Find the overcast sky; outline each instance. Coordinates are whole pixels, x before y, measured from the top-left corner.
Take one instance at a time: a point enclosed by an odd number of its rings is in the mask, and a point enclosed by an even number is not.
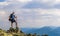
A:
[[[18,24],[19,28],[39,28],[45,26],[53,26],[60,27],[60,0],[0,0],[0,28],[7,29],[10,27],[10,22],[8,21],[8,17],[10,14],[11,12],[12,14],[13,10],[18,18],[17,22],[18,20]]]

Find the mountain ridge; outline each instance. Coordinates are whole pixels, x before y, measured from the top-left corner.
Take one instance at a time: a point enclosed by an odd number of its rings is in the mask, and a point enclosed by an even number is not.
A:
[[[60,27],[54,27],[46,26],[41,28],[37,28],[31,29],[30,27],[29,31],[26,27],[27,30],[25,31],[27,32],[23,31],[26,33],[30,33],[35,34],[33,33],[42,34],[40,35],[44,34],[48,34],[50,36],[60,36]]]

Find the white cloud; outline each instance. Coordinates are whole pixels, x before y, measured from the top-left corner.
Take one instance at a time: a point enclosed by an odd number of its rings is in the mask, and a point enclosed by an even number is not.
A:
[[[26,5],[26,4],[29,4],[25,2],[29,2],[33,0],[14,0],[13,1],[11,0],[11,1],[7,1],[7,2],[5,1],[5,2],[0,2],[0,7],[1,5],[6,5],[6,6],[4,6],[4,9],[2,8],[2,11],[0,11],[1,18],[3,18],[4,22],[7,22],[2,24],[8,24],[9,22],[5,20],[9,20],[7,19],[10,13],[12,12],[12,10],[14,10],[14,8],[17,8],[15,9],[16,15],[18,16],[18,25],[19,25],[19,27],[23,27],[24,28],[24,27],[34,27],[35,28],[35,27],[40,27],[40,26],[60,26],[60,20],[59,17],[60,17],[60,9],[53,8],[53,9],[41,9],[41,8],[38,9],[38,8],[37,9],[32,8],[32,9],[19,8]],[[50,6],[50,3],[51,5],[54,5],[60,2],[60,0],[41,0],[41,1],[40,0],[36,0],[37,1],[36,3],[38,3],[38,2],[42,2],[40,3],[41,4],[41,3],[45,3]],[[10,25],[7,25],[10,26]],[[22,4],[24,4],[22,5]],[[6,10],[4,11],[4,10]],[[7,11],[5,12],[5,11]],[[34,19],[36,19],[34,20]],[[35,17],[35,18],[34,17]],[[6,25],[5,25],[6,26]],[[21,25],[21,26],[20,26]]]
[[[39,0],[42,1],[44,3],[51,2],[55,3],[59,3],[60,1],[60,0]]]
[[[33,0],[16,0],[23,3],[25,2],[29,2]]]
[[[60,3],[60,0],[32,0],[38,2],[39,2],[43,4],[47,4],[47,6],[52,6],[53,7],[55,5]]]
[[[0,2],[0,5],[8,5],[10,3],[4,2]]]
[[[37,28],[41,26],[42,27],[42,26],[59,26],[60,23],[58,19],[59,16],[60,16],[59,12],[60,13],[60,9],[17,9],[17,10],[15,10],[16,11],[16,14],[18,16],[18,19],[19,21],[18,22],[19,27],[23,27],[24,28],[24,27],[34,28],[34,27],[37,27]],[[7,15],[11,13],[9,11]],[[33,18],[35,16],[36,19],[35,20]],[[46,14],[48,14],[47,16]],[[31,13],[34,12],[34,13]],[[36,15],[33,15],[36,14]],[[6,18],[5,19],[7,20]],[[57,22],[56,22],[57,19]],[[8,21],[5,21],[8,22]],[[55,24],[58,24],[58,25]],[[7,12],[6,12],[7,13]],[[3,13],[4,14],[4,13]],[[49,14],[50,14],[50,15]],[[31,16],[30,15],[31,15]],[[8,16],[7,16],[8,17]],[[33,16],[33,17],[32,17]],[[57,17],[56,17],[57,16]],[[40,18],[39,17],[40,17]],[[38,19],[39,18],[39,19]]]
[[[60,0],[56,0],[57,4],[58,2],[59,4]]]
[[[53,15],[60,16],[60,9],[37,9],[38,13],[43,14],[49,14]]]

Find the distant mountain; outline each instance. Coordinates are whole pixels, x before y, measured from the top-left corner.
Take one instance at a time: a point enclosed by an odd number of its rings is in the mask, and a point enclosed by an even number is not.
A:
[[[39,29],[37,28],[21,28],[21,30],[25,33],[31,33]]]
[[[28,33],[32,33],[32,34],[36,33],[41,35],[44,34],[48,34],[50,36],[60,36],[60,27],[43,27],[41,28],[22,28],[23,32]]]
[[[60,34],[60,27],[59,27],[55,29],[54,28],[53,32]]]

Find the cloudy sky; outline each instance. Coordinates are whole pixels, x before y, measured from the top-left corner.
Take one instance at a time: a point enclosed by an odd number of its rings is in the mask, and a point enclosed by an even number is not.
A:
[[[45,26],[53,26],[60,27],[60,0],[0,0],[0,28],[7,29],[10,27],[10,22],[8,21],[8,17],[10,14],[11,13],[14,11],[16,16],[18,17],[17,22],[18,20],[18,26],[21,28],[28,28],[26,27],[31,28],[39,28]],[[15,26],[15,25],[14,24],[14,26]]]

